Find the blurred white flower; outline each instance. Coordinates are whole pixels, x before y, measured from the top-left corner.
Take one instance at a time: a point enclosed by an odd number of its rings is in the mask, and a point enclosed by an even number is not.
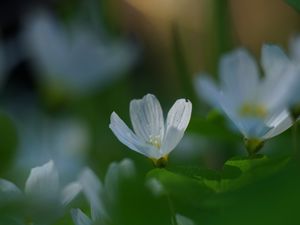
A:
[[[35,217],[39,217],[38,212],[43,213],[47,212],[47,213],[52,219],[55,215],[59,216],[65,207],[80,193],[82,188],[79,182],[73,182],[63,187],[60,185],[59,176],[56,168],[52,160],[45,164],[38,167],[32,168],[27,180],[26,179],[24,194],[17,188],[17,186],[10,182],[5,180],[0,180],[0,196],[6,196],[7,200],[15,200],[16,196],[25,200],[26,205],[31,209],[31,213],[35,214],[35,216],[31,215],[31,219],[35,220]]]
[[[190,219],[182,215],[178,214],[176,214],[176,221],[178,225],[195,225],[195,223]]]
[[[199,76],[197,84],[198,90],[202,97],[225,113],[240,131],[246,139],[262,141],[273,137],[283,132],[293,124],[287,108],[292,94],[291,88],[295,82],[298,82],[297,75],[297,68],[290,61],[279,47],[271,45],[264,45],[262,48],[261,63],[266,77],[261,78],[255,61],[245,49],[239,49],[222,57],[220,64],[220,73],[221,87],[217,88],[214,82],[208,76]]]
[[[111,42],[102,38],[90,29],[77,21],[72,21],[71,26],[67,28],[49,14],[45,12],[41,11],[34,14],[25,21],[24,44],[28,53],[37,69],[41,79],[47,85],[51,84],[66,89],[73,94],[83,94],[104,86],[108,84],[118,76],[125,72],[132,66],[135,61],[137,53],[136,49],[130,44],[120,41]]]
[[[164,125],[164,119],[162,109],[160,103],[154,95],[148,94],[141,99],[137,100],[132,100],[130,103],[130,116],[134,132],[125,124],[114,111],[111,115],[111,119],[109,127],[120,141],[131,149],[152,159],[155,164],[159,164],[163,159],[163,161],[167,159],[169,153],[175,148],[182,138],[190,120],[192,108],[192,105],[190,101],[185,99],[181,99],[177,100],[170,110],[167,116],[166,122]]]
[[[108,212],[107,206],[115,204],[118,200],[119,190],[122,180],[136,176],[135,175],[135,169],[134,165],[132,161],[128,159],[124,159],[119,163],[112,162],[109,167],[105,177],[104,184],[99,180],[92,170],[88,169],[83,170],[79,177],[79,182],[82,187],[82,191],[89,203],[91,208],[91,219],[86,215],[79,209],[72,209],[71,213],[73,220],[76,225],[106,224],[111,220],[110,216]]]
[[[53,160],[59,173],[61,175],[63,183],[75,178],[85,164],[85,160],[87,155],[87,150],[90,142],[87,128],[82,121],[75,119],[67,119],[63,118],[59,119],[53,119],[32,108],[28,107],[26,110],[22,109],[17,110],[13,115],[16,123],[18,132],[20,139],[16,156],[15,165],[16,172],[29,169],[38,164],[49,160]]]
[[[162,185],[160,181],[155,178],[150,178],[152,179],[147,180],[146,185],[150,190],[153,194],[153,195],[158,197],[163,195],[167,192],[166,191],[163,185]]]

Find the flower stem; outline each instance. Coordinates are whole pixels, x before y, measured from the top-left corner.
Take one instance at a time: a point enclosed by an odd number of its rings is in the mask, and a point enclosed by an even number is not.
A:
[[[171,215],[171,221],[172,225],[178,225],[177,222],[174,208],[173,204],[169,195],[168,193],[167,196],[166,195],[168,202],[169,206]]]
[[[245,138],[244,140],[245,146],[247,150],[248,154],[250,158],[254,158],[259,150],[264,146],[264,142],[263,140],[255,139],[256,138],[252,139]]]
[[[152,159],[152,161],[155,167],[160,168],[165,168],[167,166],[168,160],[168,155],[167,155],[165,156],[164,156],[158,159]]]
[[[293,153],[297,159],[299,157],[299,153],[297,147],[297,142],[298,126],[297,121],[295,121],[292,128],[292,132],[293,144]]]

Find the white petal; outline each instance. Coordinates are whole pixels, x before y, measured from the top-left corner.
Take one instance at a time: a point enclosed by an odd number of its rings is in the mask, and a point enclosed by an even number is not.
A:
[[[13,200],[18,198],[21,197],[22,193],[18,187],[16,185],[9,181],[2,179],[0,179],[0,204],[4,202]]]
[[[136,175],[136,171],[133,161],[129,159],[126,158],[122,160],[119,164],[120,172],[123,177],[132,177]]]
[[[242,128],[240,128],[245,138],[252,138],[263,139],[263,136],[273,128],[265,124],[264,121],[258,118],[245,118],[240,121],[240,123]]]
[[[278,115],[271,118],[267,123],[270,126],[274,128],[270,130],[270,131],[263,136],[264,139],[268,139],[278,135],[283,132],[285,131],[293,125],[293,122],[290,116],[288,111],[284,110],[286,111],[283,111]]]
[[[114,162],[110,164],[107,172],[105,178],[105,182],[106,198],[111,202],[117,201],[118,197],[119,187],[122,180],[134,177],[136,173],[135,167],[132,161],[128,159],[124,159],[119,163]]]
[[[81,173],[79,177],[79,182],[82,187],[83,192],[89,202],[91,206],[92,212],[91,212],[93,220],[97,218],[102,218],[100,217],[106,216],[106,211],[104,207],[104,205],[100,196],[101,195],[103,190],[103,186],[101,182],[96,175],[91,169],[87,168],[81,172]]]
[[[44,12],[39,12],[34,14],[27,20],[25,25],[26,31],[24,37],[25,41],[29,44],[24,46],[28,47],[27,51],[30,55],[35,61],[37,68],[41,70],[39,74],[46,76],[51,79],[58,79],[62,81],[63,76],[60,75],[65,71],[62,71],[66,64],[69,57],[66,57],[71,54],[68,50],[68,46],[67,36],[62,28],[58,22],[52,17],[48,14]]]
[[[270,112],[282,111],[286,107],[290,104],[294,96],[295,89],[299,87],[298,86],[300,80],[300,76],[298,69],[294,65],[290,64],[286,64],[277,76],[268,76],[264,79],[262,83],[258,94],[259,100],[264,107]]]
[[[81,192],[82,188],[81,184],[80,184],[77,182],[72,182],[65,187],[62,192],[62,201],[61,201],[64,206],[66,206]]]
[[[25,193],[31,197],[33,198],[40,199],[48,199],[53,200],[59,196],[59,180],[58,173],[56,169],[52,160],[42,166],[33,168],[30,173],[25,185]]]
[[[150,137],[159,137],[163,140],[164,128],[164,122],[162,110],[159,102],[155,96],[151,94],[146,94],[142,99],[136,100],[132,100],[130,103],[130,116],[134,131],[138,137],[142,138],[146,142],[150,140]]]
[[[71,215],[74,223],[76,224],[74,225],[92,225],[92,223],[91,219],[86,216],[80,209],[72,209],[71,211]]]
[[[112,162],[109,166],[105,176],[105,180],[104,185],[105,183],[105,189],[106,197],[110,203],[111,202],[115,200],[116,198],[117,200],[118,191],[120,176],[118,168],[118,164],[116,162]]]
[[[118,139],[118,140],[131,149],[150,158],[156,158],[158,153],[160,153],[154,147],[150,145],[145,143],[144,140],[139,139],[128,127],[120,118],[114,111],[111,115],[110,125],[109,126],[110,128]]]
[[[178,225],[195,225],[195,223],[190,219],[186,217],[179,214],[176,214],[176,221]]]
[[[191,117],[192,107],[192,105],[190,101],[185,99],[180,99],[175,102],[175,103],[170,110],[167,117],[166,126],[166,132],[164,140],[161,149],[161,154],[166,155],[173,150],[180,141],[181,140],[188,125]]]
[[[291,56],[294,61],[299,63],[300,61],[300,37],[299,35],[297,36],[292,37],[289,43],[289,51],[291,54]]]
[[[261,63],[266,76],[278,76],[284,68],[287,63],[289,63],[289,59],[281,48],[275,45],[269,45],[265,44],[262,48],[261,59]]]
[[[205,100],[211,104],[215,107],[220,108],[220,92],[213,81],[210,77],[203,75],[199,75],[196,81],[197,93]]]
[[[220,70],[222,89],[225,95],[227,95],[232,98],[234,102],[241,102],[246,100],[254,94],[259,81],[259,74],[257,66],[254,59],[251,56],[246,50],[241,48],[234,51],[233,52],[223,56],[220,63]]]

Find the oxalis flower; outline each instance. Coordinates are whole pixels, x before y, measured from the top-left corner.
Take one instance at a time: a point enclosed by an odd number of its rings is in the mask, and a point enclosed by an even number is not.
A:
[[[220,64],[220,88],[218,88],[212,80],[206,76],[200,76],[197,83],[199,92],[203,98],[221,110],[229,118],[245,137],[247,149],[250,155],[255,154],[262,146],[264,141],[277,135],[283,132],[293,124],[287,108],[292,94],[291,88],[295,82],[298,82],[297,77],[297,69],[278,46],[270,45],[264,45],[262,48],[261,63],[265,76],[260,78],[259,70],[255,61],[245,49],[238,49],[222,57]]]
[[[161,106],[159,102],[155,96],[151,94],[148,94],[141,99],[137,100],[132,100],[130,103],[130,116],[134,132],[125,124],[114,111],[111,115],[111,119],[109,127],[120,141],[131,149],[148,157],[153,160],[154,164],[159,167],[165,166],[166,164],[169,153],[175,148],[182,138],[190,120],[192,108],[192,105],[190,101],[185,99],[181,99],[177,100],[170,110],[165,123]]]
[[[74,182],[70,183],[64,187],[60,185],[58,172],[52,160],[41,166],[33,168],[32,169],[28,178],[25,184],[25,189],[23,193],[15,184],[3,179],[0,179],[0,198],[1,200],[0,205],[16,201],[24,201],[25,205],[24,209],[26,218],[22,218],[36,224],[50,224],[62,215],[65,207],[67,207],[72,200],[80,193],[82,188],[79,182]]]

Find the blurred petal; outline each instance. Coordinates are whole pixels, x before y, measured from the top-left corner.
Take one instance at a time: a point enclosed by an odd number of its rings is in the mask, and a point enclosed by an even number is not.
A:
[[[59,182],[58,173],[56,169],[52,160],[42,166],[33,168],[30,173],[25,185],[25,193],[31,197],[33,198],[42,199],[49,199],[51,200],[57,196],[58,196],[59,192]]]
[[[132,161],[133,160],[125,159],[118,163],[114,162],[110,164],[107,172],[105,178],[105,185],[106,195],[107,199],[111,202],[116,201],[118,198],[118,189],[122,181],[122,180],[134,177],[136,173],[136,169]]]
[[[99,38],[99,35],[92,29],[88,29],[83,23],[76,20],[71,21],[71,26],[65,27],[60,21],[56,21],[55,18],[48,13],[40,10],[39,12],[32,14],[30,18],[26,20],[24,36],[25,45],[29,54],[39,73],[43,82],[49,82],[65,87],[74,94],[83,94],[107,85],[121,75],[133,65],[136,60],[138,52],[134,45],[121,41],[117,41],[111,42],[104,38]]]
[[[150,145],[146,144],[144,141],[139,139],[128,127],[120,118],[114,111],[111,115],[110,128],[118,139],[118,140],[131,149],[139,153],[151,158],[157,156],[158,152],[155,148]]]
[[[22,195],[22,193],[18,187],[16,185],[9,181],[2,179],[0,179],[0,204],[4,202],[9,201],[16,199]]]
[[[296,36],[295,36],[290,39],[289,46],[289,51],[291,54],[291,58],[296,62],[300,62],[300,36],[298,35]]]
[[[254,60],[250,54],[245,50],[245,49],[241,48],[236,50],[231,53],[225,55],[221,58],[220,67],[221,82],[223,89],[224,93],[234,100],[233,101],[238,103],[242,101],[246,100],[254,94],[259,81],[259,74],[257,66]]]
[[[81,191],[82,190],[82,186],[77,182],[72,182],[65,187],[62,192],[62,204],[65,206],[69,204]]]
[[[275,76],[279,79],[278,75],[280,76],[286,65],[286,64],[290,63],[288,58],[284,52],[279,46],[273,45],[269,45],[265,44],[262,48],[261,59],[261,63],[266,76]]]
[[[273,117],[269,119],[269,121],[265,122],[271,127],[275,127],[272,129],[263,136],[263,139],[268,139],[273,137],[285,131],[293,125],[293,121],[288,111],[286,109],[284,112],[283,110],[280,114]]]
[[[96,175],[91,169],[87,168],[81,172],[81,173],[79,177],[79,182],[82,187],[83,192],[89,202],[91,206],[91,211],[92,219],[95,220],[96,218],[100,218],[107,215],[101,198],[100,197],[101,193],[103,189],[103,186],[101,182]]]
[[[175,102],[175,103],[170,110],[167,117],[166,126],[166,132],[164,140],[161,148],[161,152],[165,155],[166,155],[173,150],[180,141],[181,140],[188,125],[191,117],[192,107],[192,103],[188,100],[184,99],[180,99]]]
[[[133,128],[137,136],[147,142],[149,141],[151,137],[159,137],[163,140],[164,128],[164,122],[163,115],[160,103],[155,96],[151,94],[146,94],[142,99],[136,100],[132,100],[130,103],[130,116]]]
[[[76,224],[74,225],[92,225],[92,223],[91,219],[86,216],[80,209],[72,209],[71,211],[71,215],[74,223]]]
[[[300,80],[300,74],[298,69],[294,65],[290,64],[286,64],[278,76],[270,76],[266,77],[261,86],[259,90],[259,94],[260,98],[259,100],[270,112],[279,111],[283,110],[283,108],[288,107],[294,97],[295,91],[298,88]]]
[[[136,175],[136,171],[133,161],[129,159],[126,158],[124,159],[119,163],[119,167],[121,175],[124,177],[132,177]]]
[[[205,100],[211,104],[215,107],[220,108],[220,92],[211,78],[205,75],[199,75],[196,81],[197,91],[200,96]]]
[[[195,225],[195,223],[190,219],[186,217],[179,214],[176,214],[176,221],[178,225]]]

